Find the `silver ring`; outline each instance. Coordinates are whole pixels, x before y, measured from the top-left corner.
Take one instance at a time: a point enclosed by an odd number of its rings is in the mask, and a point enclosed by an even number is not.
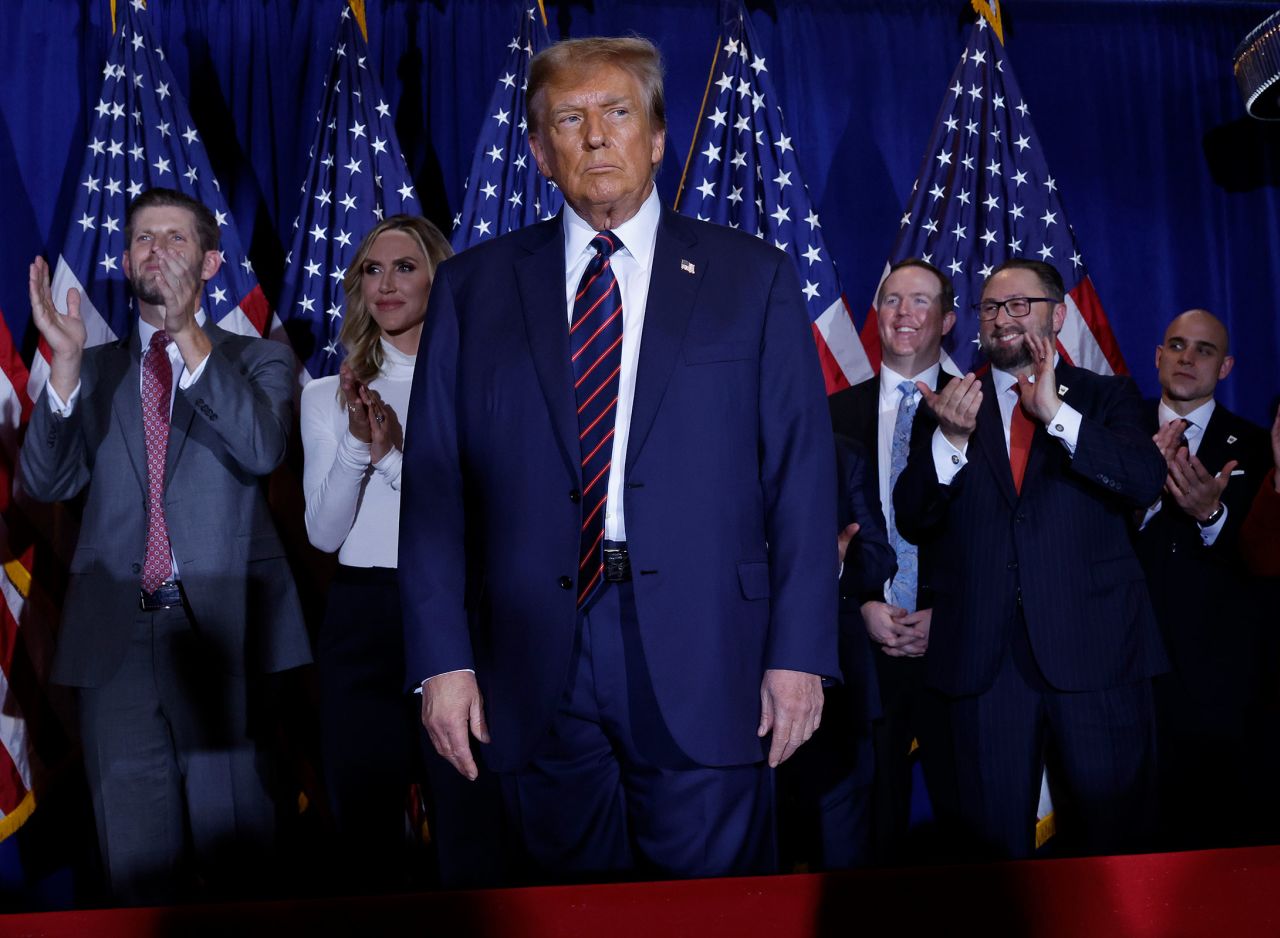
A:
[[[359,406],[355,404],[348,403],[347,407],[350,413],[354,414],[358,412]]]
[[[384,421],[384,415],[378,412],[375,416],[376,422],[381,425]]]

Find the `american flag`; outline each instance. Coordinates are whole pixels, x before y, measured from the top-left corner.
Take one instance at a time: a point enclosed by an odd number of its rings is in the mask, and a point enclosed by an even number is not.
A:
[[[962,374],[979,366],[978,321],[973,305],[980,299],[983,281],[994,267],[1013,256],[1047,261],[1060,271],[1068,288],[1068,316],[1058,339],[1061,352],[1074,364],[1102,373],[1124,373],[1125,365],[1067,219],[1058,185],[1049,170],[1031,120],[1031,110],[1021,93],[997,31],[998,13],[985,3],[974,5],[981,10],[945,97],[888,263],[921,256],[949,274],[955,287],[957,323],[944,342],[947,370]],[[874,304],[862,334],[868,349],[878,362],[879,348]]]
[[[477,141],[461,211],[453,217],[452,245],[457,252],[490,238],[554,216],[562,206],[562,196],[556,186],[539,173],[528,143],[525,97],[530,59],[549,44],[544,15],[539,8],[526,8],[521,4],[516,33],[508,43],[509,55],[490,100]]]
[[[343,357],[337,342],[346,301],[341,281],[365,234],[385,217],[396,213],[421,214],[421,206],[395,132],[391,110],[368,63],[368,50],[360,22],[347,3],[343,2],[322,104],[315,120],[316,136],[309,152],[311,163],[302,192],[291,251],[287,257],[280,307],[290,339],[311,378],[337,373]]]
[[[819,219],[800,174],[793,138],[788,136],[766,59],[753,52],[758,45],[744,9],[738,0],[722,3],[722,30],[676,207],[684,214],[745,230],[772,243],[792,257],[798,268],[829,394],[871,376],[873,372],[844,299],[837,272],[824,242]]]
[[[67,290],[78,288],[90,346],[110,341],[131,331],[133,315],[120,262],[125,249],[123,232],[127,202],[151,187],[173,188],[201,201],[214,212],[221,234],[222,267],[206,286],[204,308],[218,325],[245,335],[264,335],[271,324],[271,313],[220,190],[201,139],[162,52],[151,37],[143,0],[134,0],[121,10],[116,34],[104,68],[102,89],[96,104],[66,241],[53,276],[52,291],[56,307],[64,313]],[[48,375],[48,363],[42,348],[32,365],[30,395],[36,400]]]

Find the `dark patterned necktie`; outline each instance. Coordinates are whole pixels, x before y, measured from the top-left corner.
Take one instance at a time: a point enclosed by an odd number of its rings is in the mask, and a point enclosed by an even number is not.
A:
[[[587,265],[576,292],[570,329],[570,347],[577,401],[582,484],[581,499],[582,510],[578,578],[578,608],[582,607],[603,581],[603,555],[604,515],[611,462],[621,362],[622,326],[622,303],[620,287],[611,265],[611,256],[623,245],[611,231],[598,233],[589,244],[597,253]]]
[[[151,593],[173,573],[164,506],[165,471],[170,421],[170,398],[172,386],[172,367],[167,349],[170,339],[165,331],[156,331],[142,360],[142,408],[148,472],[148,500],[146,546],[142,574],[142,589]]]

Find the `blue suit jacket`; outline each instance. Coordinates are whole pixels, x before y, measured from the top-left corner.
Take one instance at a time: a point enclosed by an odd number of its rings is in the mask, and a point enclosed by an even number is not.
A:
[[[1015,490],[991,373],[982,378],[983,399],[963,467],[949,486],[939,484],[931,452],[932,420],[917,420],[909,462],[893,492],[899,532],[930,554],[934,599],[930,646],[925,656],[927,680],[948,695],[978,694],[990,687],[1017,625],[1020,597],[1034,657],[1047,681],[1061,691],[1089,691],[1133,683],[1166,669],[1167,663],[1139,562],[1129,539],[1128,520],[1133,510],[1150,505],[1162,490],[1166,464],[1145,427],[1141,400],[1129,378],[1105,377],[1063,364],[1055,372],[1061,395],[1083,415],[1075,456],[1037,424],[1021,493]]]
[[[644,324],[626,464],[625,514],[643,648],[658,706],[674,739],[691,759],[708,766],[758,761],[759,684],[767,667],[836,674],[835,458],[817,358],[794,267],[787,257],[750,236],[664,211],[659,225]],[[407,420],[400,550],[408,683],[460,667],[476,669],[493,738],[485,759],[496,770],[518,769],[543,736],[566,687],[576,632],[575,586],[582,487],[568,338],[562,225],[557,218],[478,246],[441,265],[434,282]]]

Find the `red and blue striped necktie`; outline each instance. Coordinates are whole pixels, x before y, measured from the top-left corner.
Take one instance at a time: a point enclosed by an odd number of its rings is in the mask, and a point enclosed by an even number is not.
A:
[[[589,245],[597,252],[586,267],[576,293],[570,330],[570,347],[577,399],[582,487],[582,525],[580,539],[577,604],[580,609],[602,583],[604,521],[617,408],[623,329],[623,307],[619,284],[611,265],[611,255],[624,246],[611,231],[597,233]]]

